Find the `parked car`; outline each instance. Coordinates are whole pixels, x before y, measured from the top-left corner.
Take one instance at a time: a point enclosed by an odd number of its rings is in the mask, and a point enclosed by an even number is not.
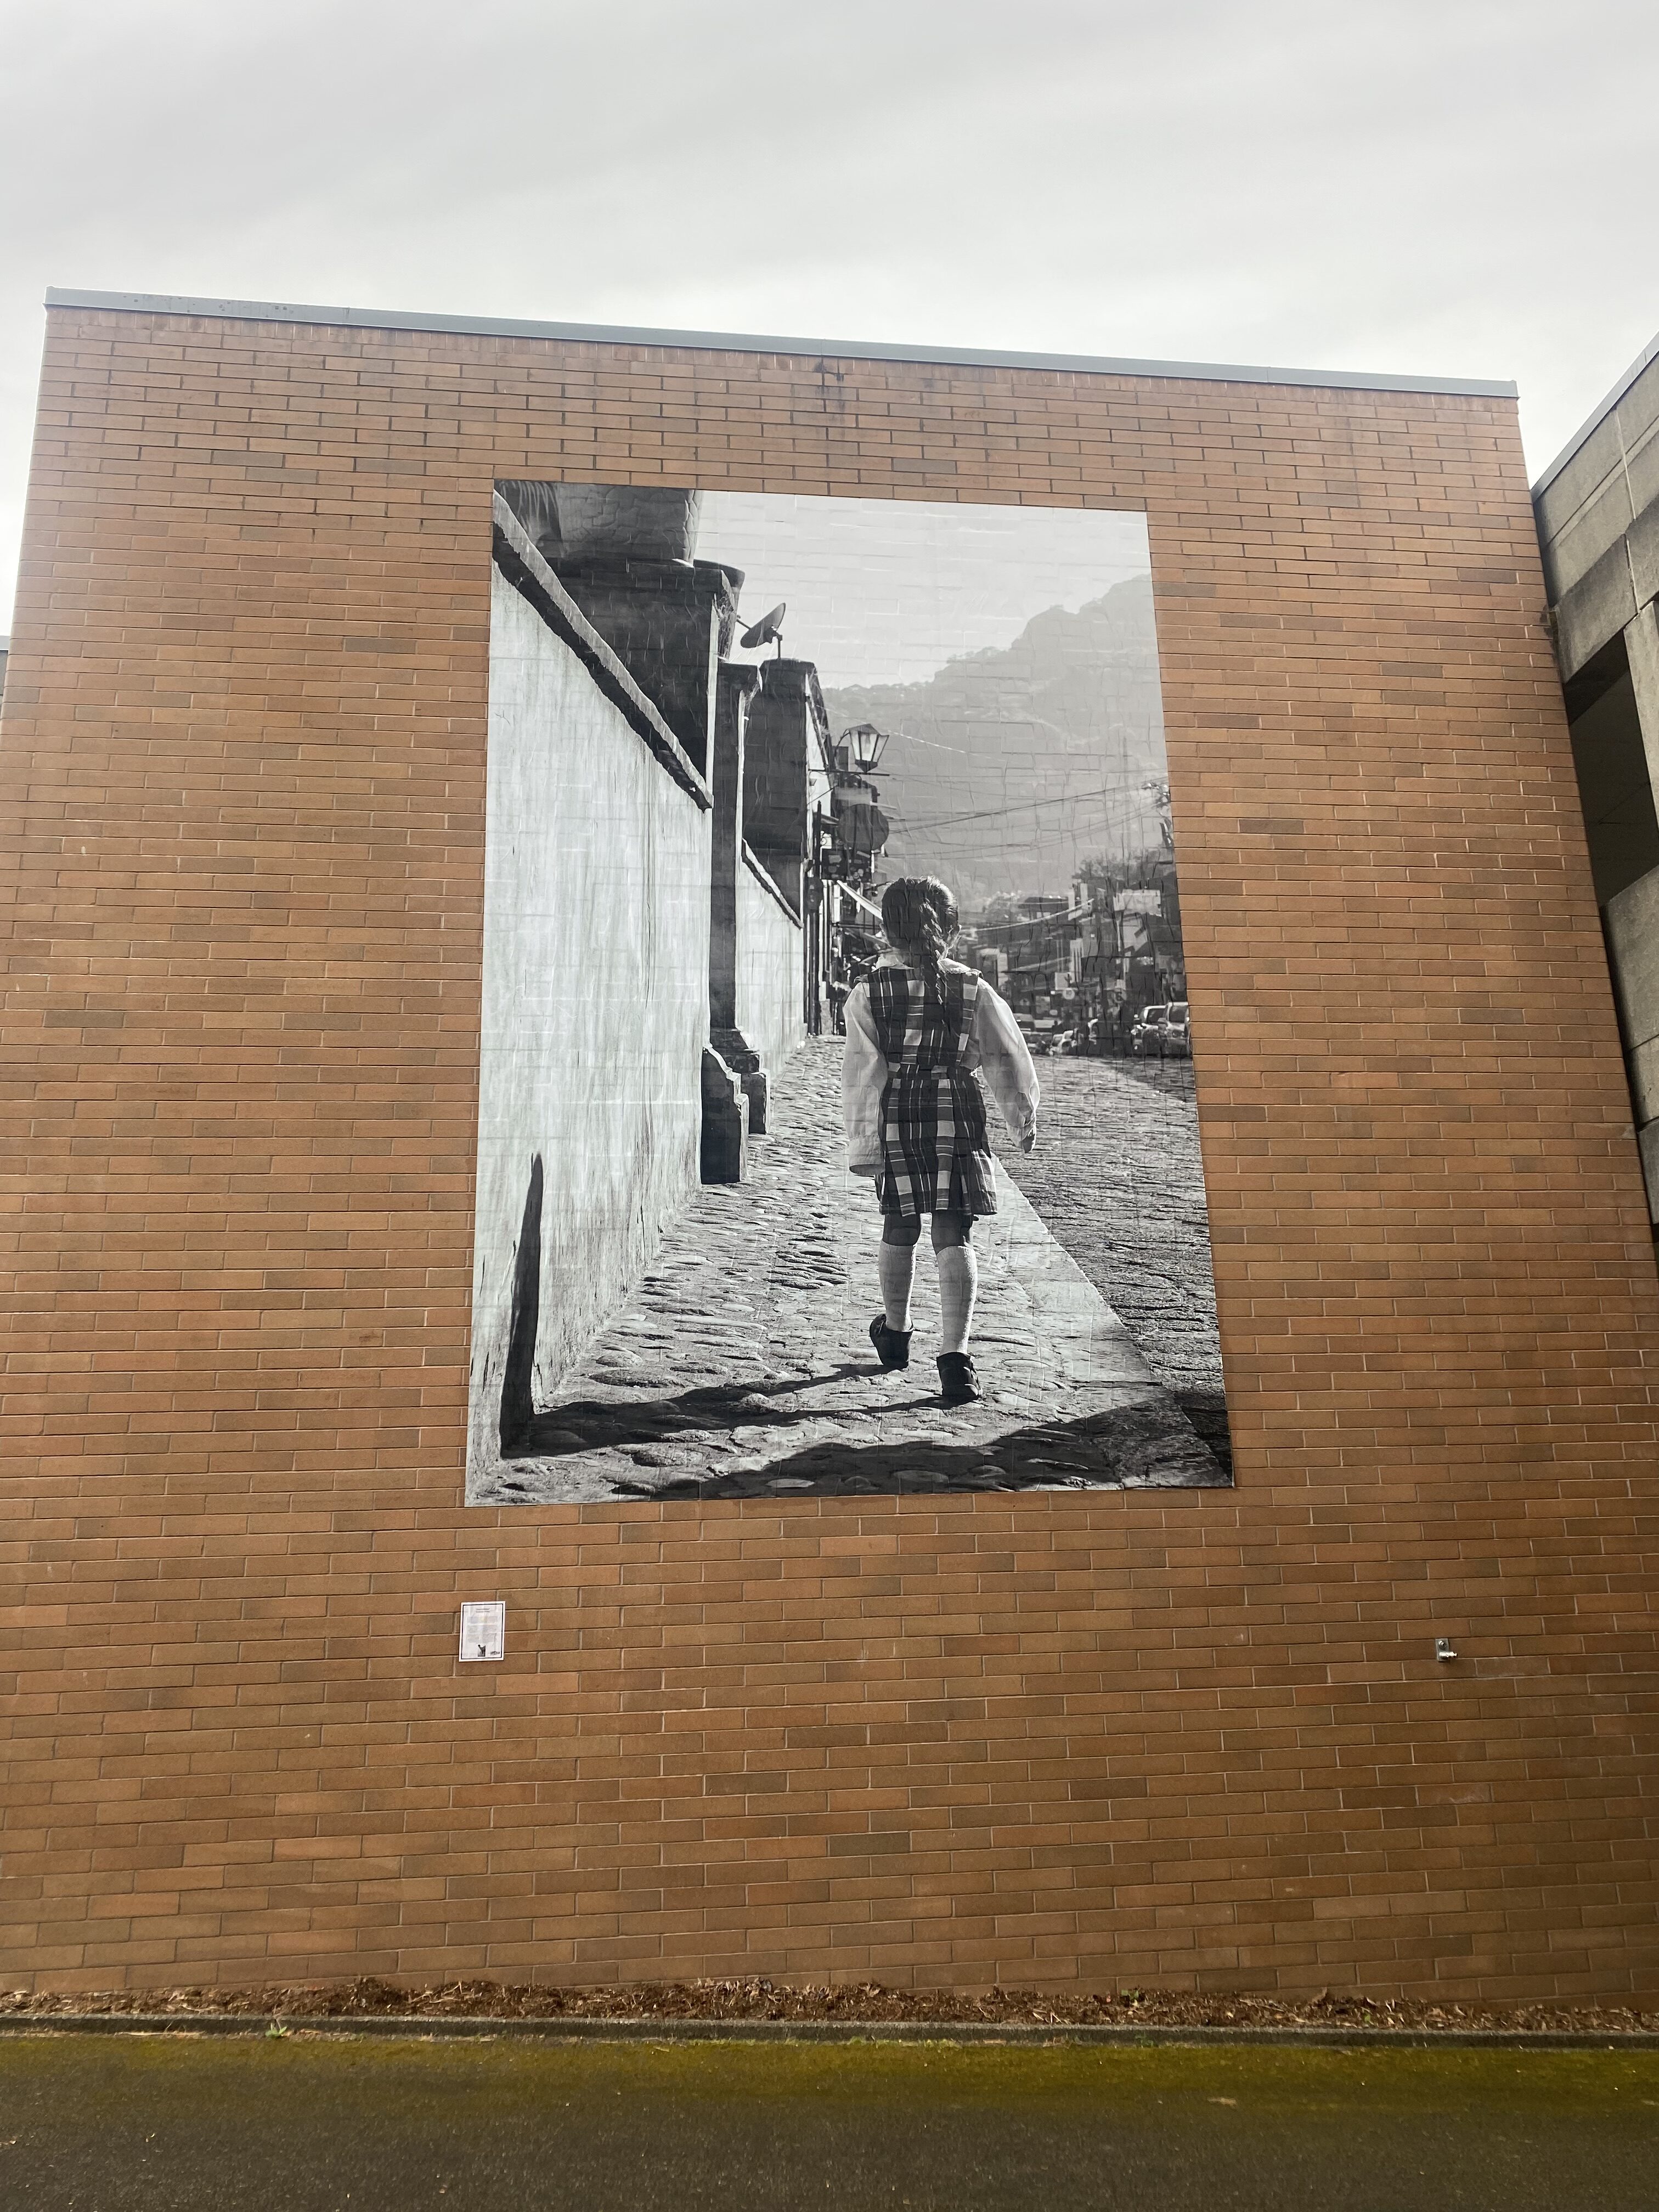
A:
[[[1170,1011],[1166,1004],[1146,1006],[1134,1023],[1130,1036],[1131,1052],[1138,1056],[1162,1056],[1165,1050],[1166,1024]]]
[[[1189,1006],[1185,1000],[1169,1004],[1166,1027],[1166,1053],[1171,1056],[1190,1058],[1191,1053]]]

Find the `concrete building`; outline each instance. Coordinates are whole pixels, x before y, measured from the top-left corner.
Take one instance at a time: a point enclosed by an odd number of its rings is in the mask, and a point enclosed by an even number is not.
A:
[[[1618,1002],[1651,1219],[1659,1226],[1659,816],[1655,811],[1659,781],[1659,339],[1653,341],[1536,483],[1534,500],[1591,862]]]

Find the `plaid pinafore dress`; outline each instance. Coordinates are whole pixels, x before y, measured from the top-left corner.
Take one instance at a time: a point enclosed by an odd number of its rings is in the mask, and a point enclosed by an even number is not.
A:
[[[962,969],[946,969],[939,991],[917,971],[878,965],[866,979],[877,1042],[890,1071],[881,1099],[881,1167],[876,1191],[883,1214],[914,1218],[935,1212],[982,1217],[996,1212],[994,1169],[989,1149],[983,1098],[977,1079],[961,1061],[972,1039],[980,976]]]

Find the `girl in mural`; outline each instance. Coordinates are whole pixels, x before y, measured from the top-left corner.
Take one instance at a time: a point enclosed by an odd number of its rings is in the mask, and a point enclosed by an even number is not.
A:
[[[957,902],[942,881],[921,878],[896,879],[884,892],[881,912],[890,948],[846,1000],[843,1102],[850,1170],[873,1176],[884,1221],[878,1267],[883,1308],[869,1331],[883,1369],[908,1366],[915,1257],[923,1215],[929,1215],[942,1301],[942,1348],[937,1362],[945,1405],[968,1404],[982,1395],[969,1346],[978,1281],[971,1238],[973,1220],[996,1212],[994,1164],[989,1150],[983,1099],[975,1070],[981,1067],[1008,1127],[1026,1154],[1035,1146],[1038,1083],[1026,1044],[1006,1002],[978,974],[945,956],[960,926]]]

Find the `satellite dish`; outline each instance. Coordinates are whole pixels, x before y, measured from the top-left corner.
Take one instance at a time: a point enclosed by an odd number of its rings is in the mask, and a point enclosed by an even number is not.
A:
[[[741,635],[740,644],[745,649],[755,649],[776,641],[781,653],[781,626],[787,603],[780,603]]]

